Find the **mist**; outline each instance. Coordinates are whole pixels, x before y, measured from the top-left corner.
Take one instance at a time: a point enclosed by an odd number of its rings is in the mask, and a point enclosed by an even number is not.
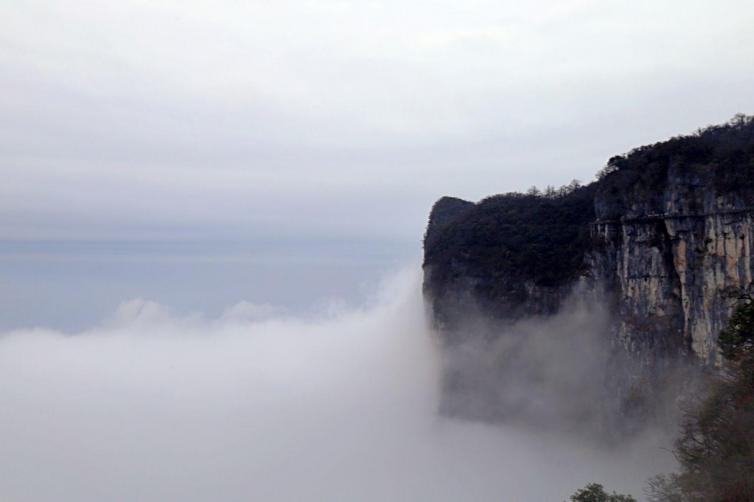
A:
[[[616,365],[615,351],[611,350],[609,326],[609,310],[592,297],[587,298],[574,294],[557,314],[549,317],[532,317],[510,323],[495,322],[479,314],[466,313],[461,325],[445,343],[442,360],[444,370],[442,377],[444,391],[441,396],[441,410],[450,415],[494,422],[515,422],[577,433],[582,432],[596,440],[608,440],[603,434],[620,433],[618,399],[610,394],[609,378],[623,372]]]
[[[186,501],[232,500],[429,501],[560,501],[591,480],[639,497],[646,478],[674,465],[660,438],[647,433],[617,447],[602,446],[556,430],[513,425],[493,425],[448,418],[438,413],[441,360],[435,339],[427,328],[418,275],[413,269],[389,278],[364,308],[330,310],[312,318],[285,317],[269,307],[240,302],[214,319],[198,315],[178,315],[153,302],[132,299],[97,326],[72,335],[44,329],[15,330],[0,335],[0,445],[0,499],[19,501],[181,500]]]

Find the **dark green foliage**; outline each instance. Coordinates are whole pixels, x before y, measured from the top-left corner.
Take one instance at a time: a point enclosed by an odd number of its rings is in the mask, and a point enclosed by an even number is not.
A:
[[[430,220],[425,235],[425,246],[430,235],[437,235],[454,222],[468,209],[473,208],[476,204],[456,198],[446,196],[441,198],[433,205],[430,216]]]
[[[477,273],[489,282],[503,288],[529,281],[541,286],[558,286],[576,278],[583,270],[583,257],[590,244],[588,223],[594,219],[593,204],[593,186],[587,186],[561,191],[562,195],[548,196],[512,193],[490,197],[475,205],[465,207],[449,221],[447,215],[443,215],[444,226],[431,224],[425,237],[425,265],[435,266],[434,280],[442,282],[450,279],[454,271],[454,264],[462,263],[465,275]],[[486,291],[494,296],[496,291]]]
[[[559,288],[568,286],[585,272],[585,255],[602,242],[590,238],[591,224],[598,219],[610,220],[624,217],[655,218],[666,210],[666,187],[671,181],[685,202],[680,211],[692,214],[703,211],[705,202],[717,195],[734,209],[754,206],[754,172],[754,118],[740,115],[726,124],[702,129],[693,135],[673,138],[667,141],[635,149],[627,154],[612,157],[596,182],[583,187],[576,181],[559,189],[548,187],[541,191],[533,187],[526,194],[512,193],[490,197],[476,204],[448,197],[441,198],[434,206],[424,241],[424,266],[432,272],[425,277],[425,289],[441,303],[449,300],[454,291],[464,291],[487,314],[512,318],[526,315],[551,313],[558,309]],[[538,306],[535,312],[520,307],[527,303]]]
[[[610,494],[605,491],[602,485],[595,483],[591,483],[579,490],[570,497],[571,502],[636,502],[636,499],[629,495],[623,495],[613,492]]]
[[[651,501],[664,502],[674,502],[680,500],[692,502],[741,502],[754,500],[754,350],[751,343],[754,338],[754,309],[751,298],[744,296],[735,311],[727,327],[721,334],[719,341],[726,364],[721,374],[712,377],[708,392],[697,404],[688,410],[682,424],[680,437],[676,442],[675,453],[682,469],[678,474],[656,478],[650,482],[649,492]]]
[[[689,184],[693,185],[708,179],[719,193],[739,196],[744,204],[754,203],[750,198],[754,187],[754,118],[739,114],[726,124],[702,128],[692,135],[675,137],[669,140],[637,148],[624,155],[612,157],[605,168],[598,174],[600,198],[605,202],[601,217],[608,219],[623,217],[630,206],[639,203],[645,208],[660,212],[663,206],[663,187],[667,184],[669,170],[676,166],[678,174],[700,179]]]
[[[733,313],[727,327],[721,331],[718,341],[721,350],[724,357],[729,360],[733,360],[737,357],[746,354],[752,350],[752,345],[754,342],[754,302],[749,295],[744,295],[739,304]]]

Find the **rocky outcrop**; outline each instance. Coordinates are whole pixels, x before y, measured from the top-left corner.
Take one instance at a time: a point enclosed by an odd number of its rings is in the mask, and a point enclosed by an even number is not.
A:
[[[681,164],[669,167],[663,185],[656,188],[662,203],[657,207],[646,203],[637,195],[637,202],[618,218],[611,214],[609,202],[603,199],[604,193],[598,192],[595,201],[597,221],[592,225],[596,246],[590,253],[590,267],[592,275],[602,278],[619,297],[616,306],[618,339],[631,352],[649,351],[667,353],[691,353],[707,364],[716,361],[716,336],[727,322],[737,295],[752,288],[753,245],[752,216],[754,209],[745,199],[734,193],[720,193],[716,188],[712,171],[701,168],[690,170]]]
[[[509,194],[491,197],[475,204],[446,197],[439,200],[433,208],[425,237],[424,288],[431,302],[434,320],[441,333],[452,335],[460,323],[464,323],[472,312],[494,320],[516,320],[537,316],[555,314],[581,278],[588,276],[585,258],[591,238],[588,224],[594,221],[594,187],[578,187],[563,193],[558,197],[542,197],[537,195]]]
[[[754,119],[739,116],[730,123],[639,149],[612,159],[597,181],[585,187],[572,186],[542,194],[507,194],[472,203],[445,197],[434,206],[425,238],[424,289],[438,333],[449,346],[474,333],[461,327],[472,313],[500,324],[557,314],[572,295],[603,299],[611,313],[610,343],[632,359],[640,378],[654,372],[660,360],[689,359],[711,366],[718,360],[716,338],[730,317],[737,296],[752,289],[754,260]]]

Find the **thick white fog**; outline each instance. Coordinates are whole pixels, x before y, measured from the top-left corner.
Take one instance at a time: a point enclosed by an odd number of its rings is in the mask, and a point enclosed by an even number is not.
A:
[[[438,356],[425,322],[417,273],[407,271],[387,281],[370,306],[363,309],[324,315],[314,322],[276,316],[274,309],[243,304],[229,308],[219,319],[175,315],[156,304],[140,300],[128,302],[101,325],[71,336],[48,330],[18,330],[0,335],[0,500],[17,501],[212,501],[217,500],[326,501],[561,501],[590,480],[639,497],[645,478],[664,470],[673,461],[656,438],[645,437],[614,449],[601,448],[573,439],[508,427],[451,420],[438,416]]]

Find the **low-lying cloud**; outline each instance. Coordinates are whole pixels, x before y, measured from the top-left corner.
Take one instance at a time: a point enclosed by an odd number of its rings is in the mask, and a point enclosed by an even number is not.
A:
[[[612,366],[608,310],[594,300],[573,295],[556,316],[526,319],[513,323],[492,323],[473,315],[457,330],[443,352],[443,379],[445,390],[441,407],[450,415],[493,421],[519,422],[600,436],[615,425],[620,412],[606,382],[620,369]]]
[[[616,449],[601,449],[561,435],[530,432],[519,426],[493,426],[444,418],[438,415],[439,356],[426,325],[417,274],[404,272],[387,283],[371,306],[312,320],[286,318],[268,306],[241,304],[216,319],[176,316],[157,304],[138,300],[127,303],[100,326],[72,336],[40,328],[0,334],[0,499],[11,501],[151,501],[316,500],[339,501],[531,501],[560,500],[592,480],[638,496],[645,478],[666,468],[670,460],[653,438],[644,438]]]

